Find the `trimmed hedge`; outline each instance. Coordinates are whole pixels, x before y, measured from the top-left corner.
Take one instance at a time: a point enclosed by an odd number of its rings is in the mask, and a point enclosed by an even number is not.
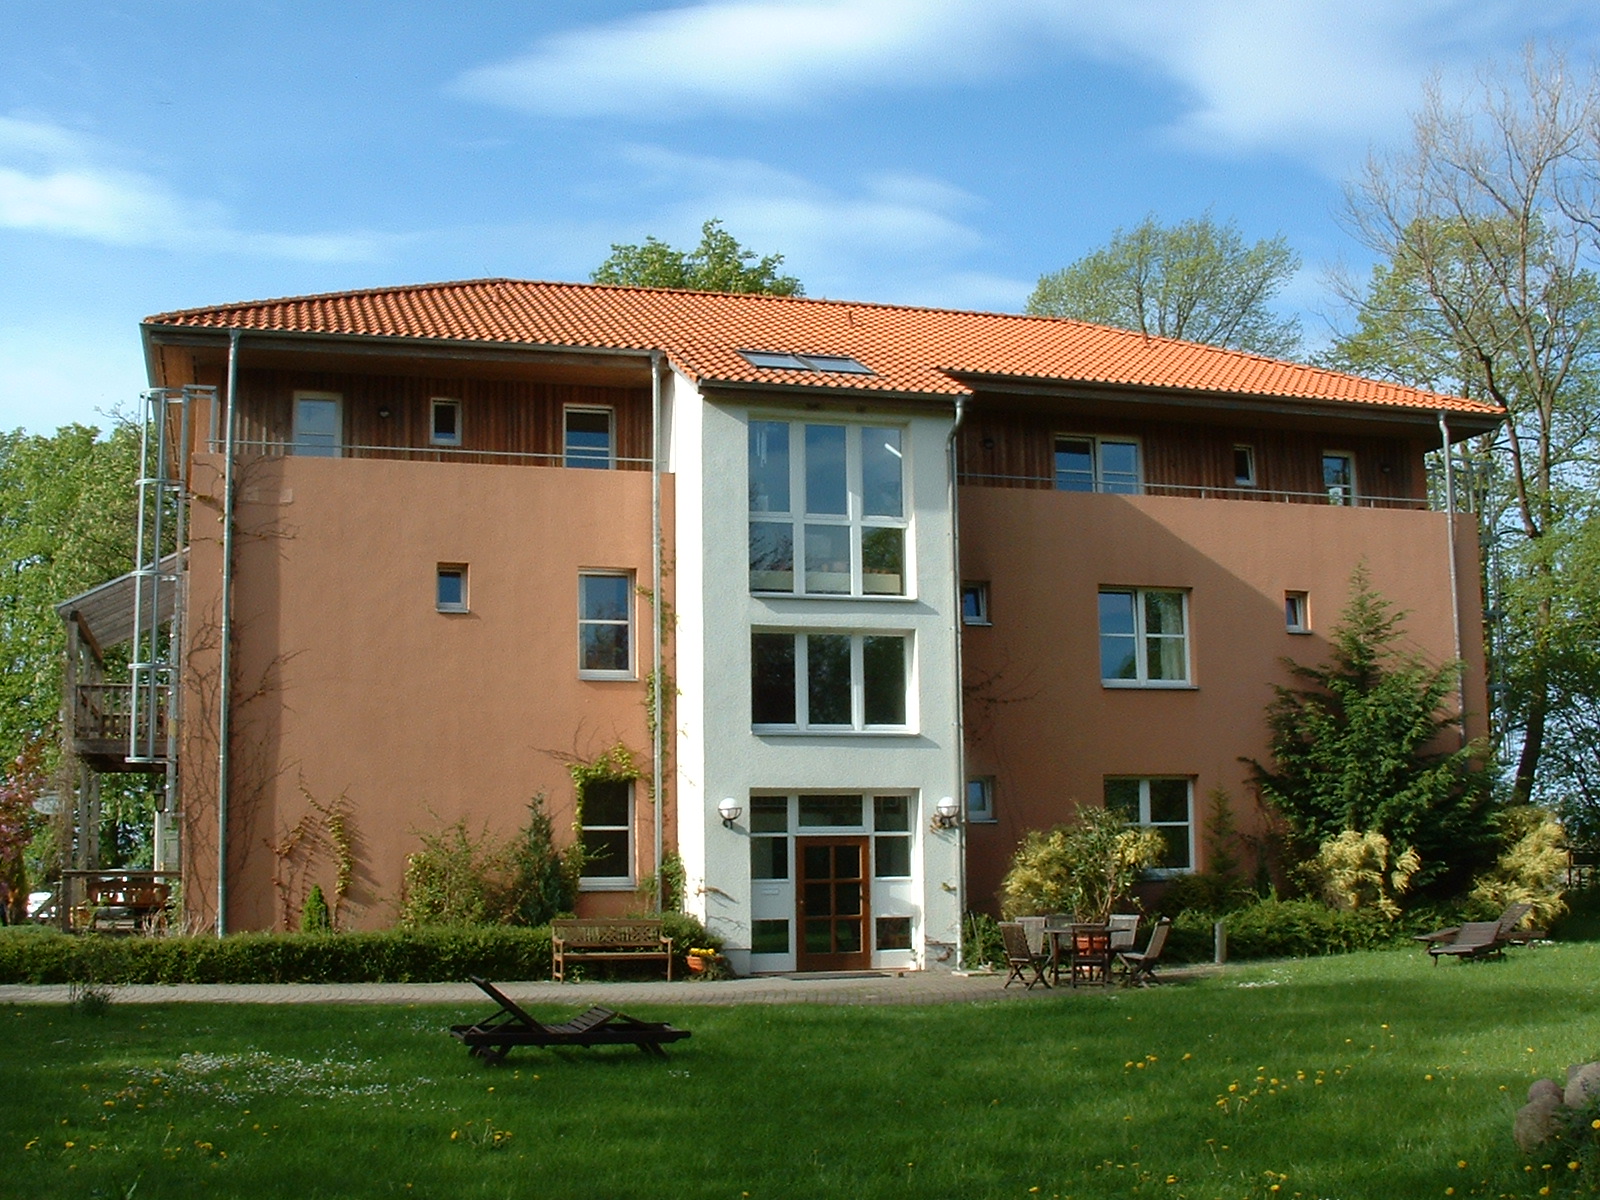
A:
[[[222,937],[125,937],[69,935],[38,926],[0,928],[0,983],[53,984],[87,981],[114,983],[333,983],[461,981],[471,973],[498,980],[549,979],[551,971],[551,941],[549,927],[486,926],[398,928],[380,932],[314,933],[245,933]],[[720,946],[694,918],[681,914],[664,914],[664,929],[674,938],[675,976],[689,946]],[[620,964],[609,971],[628,971],[630,964]]]
[[[1227,934],[1227,950],[1229,961],[1318,956],[1393,946],[1406,941],[1409,931],[1371,910],[1337,910],[1315,900],[1266,900],[1222,915]],[[1213,959],[1215,914],[1187,911],[1175,916],[1164,956],[1175,962],[1205,962]]]

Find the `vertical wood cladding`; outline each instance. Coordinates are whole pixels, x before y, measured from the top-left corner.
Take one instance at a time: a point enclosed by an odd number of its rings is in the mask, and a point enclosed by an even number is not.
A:
[[[1423,455],[1433,444],[1402,438],[1350,437],[1292,430],[1103,419],[1060,419],[1044,414],[989,409],[969,410],[960,434],[959,467],[963,482],[979,486],[1049,488],[1054,486],[1054,438],[1058,435],[1092,435],[1136,438],[1140,443],[1143,481],[1150,494],[1191,495],[1201,491],[1223,490],[1237,498],[1287,499],[1296,497],[1313,501],[1323,496],[1322,457],[1325,452],[1347,452],[1354,458],[1358,496],[1363,500],[1421,502],[1427,499]],[[1234,451],[1236,446],[1251,446],[1257,474],[1253,493],[1235,486]]]
[[[648,388],[622,388],[560,383],[372,375],[282,370],[249,370],[239,373],[240,440],[274,454],[293,440],[293,399],[296,392],[337,393],[342,401],[343,443],[353,457],[460,458],[464,461],[495,461],[494,455],[538,455],[544,458],[524,460],[551,466],[560,462],[564,444],[564,412],[567,407],[607,408],[613,411],[616,465],[621,469],[647,469],[650,452],[650,394]],[[448,399],[460,402],[460,445],[446,448],[430,446],[432,399]]]

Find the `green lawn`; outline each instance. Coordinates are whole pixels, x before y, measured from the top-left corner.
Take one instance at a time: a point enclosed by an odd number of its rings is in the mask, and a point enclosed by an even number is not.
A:
[[[1600,1056],[1600,944],[1564,944],[1513,951],[1504,962],[1432,964],[1416,950],[1234,968],[1202,983],[1141,991],[1061,991],[1017,1001],[934,1007],[682,1007],[638,1012],[692,1029],[661,1064],[631,1050],[514,1053],[509,1066],[485,1068],[442,1032],[452,1022],[488,1016],[489,1007],[113,1006],[101,1018],[35,1005],[0,1013],[0,1195],[23,1197],[588,1197],[1044,1197],[1087,1196],[1404,1198],[1565,1193],[1583,1180],[1560,1162],[1527,1173],[1509,1130],[1530,1080]]]

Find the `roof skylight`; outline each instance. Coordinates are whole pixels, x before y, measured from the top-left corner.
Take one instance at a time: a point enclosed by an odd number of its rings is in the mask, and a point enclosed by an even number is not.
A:
[[[872,370],[852,357],[837,355],[808,354],[804,355],[754,350],[740,350],[741,356],[753,366],[769,369],[858,374],[872,374]]]

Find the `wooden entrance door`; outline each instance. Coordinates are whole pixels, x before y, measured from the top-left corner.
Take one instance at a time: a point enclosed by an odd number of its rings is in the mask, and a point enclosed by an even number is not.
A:
[[[869,843],[867,837],[818,837],[797,839],[797,911],[798,943],[797,966],[800,971],[863,970],[871,966],[869,890]]]

